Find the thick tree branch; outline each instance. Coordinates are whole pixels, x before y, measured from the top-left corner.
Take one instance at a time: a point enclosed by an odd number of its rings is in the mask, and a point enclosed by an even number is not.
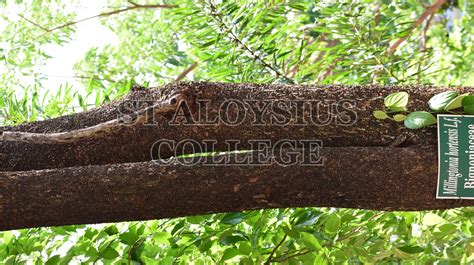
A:
[[[168,102],[184,112],[177,121],[173,113],[159,113],[155,124],[131,126],[108,130],[96,137],[80,137],[71,142],[19,142],[14,139],[0,141],[0,230],[42,226],[154,219],[210,213],[268,208],[303,207],[308,206],[357,208],[384,210],[413,210],[440,209],[473,205],[471,200],[435,200],[437,175],[436,130],[431,128],[409,132],[395,121],[379,121],[372,117],[373,110],[383,108],[383,97],[398,90],[410,92],[409,109],[421,109],[432,95],[444,90],[455,90],[461,93],[474,91],[469,87],[449,88],[406,86],[302,86],[208,83],[191,82],[170,84],[159,89],[136,89],[124,99],[87,112],[14,127],[0,127],[3,136],[14,132],[24,135],[38,134],[51,135],[89,130],[99,124],[108,124],[116,119],[119,112],[116,107],[127,101],[143,101],[155,104]],[[209,138],[217,141],[214,149],[201,151],[227,150],[226,140],[239,140],[242,144],[233,150],[251,150],[250,140],[264,139],[274,142],[283,139],[322,139],[323,147],[320,151],[324,159],[323,165],[276,164],[254,165],[230,164],[220,158],[207,164],[183,165],[174,160],[167,166],[150,162],[153,144],[160,139],[180,140],[192,139],[200,143]],[[198,113],[207,113],[211,118],[221,113],[223,104],[230,99],[242,101],[243,107],[227,109],[232,118],[241,115],[245,118],[238,124],[201,124]],[[304,102],[306,107],[279,113],[292,121],[285,125],[272,123],[272,118],[262,108],[263,102]],[[222,155],[232,161],[258,157],[256,152]],[[188,152],[165,150],[157,153],[162,158]],[[284,150],[272,157],[286,158],[292,152]],[[207,109],[199,111],[200,100],[207,102]],[[138,117],[149,110],[145,108],[138,111]],[[321,106],[317,113],[311,106]],[[255,124],[260,119],[264,124]]]
[[[44,226],[156,219],[200,214],[270,208],[301,207],[336,207],[384,210],[416,210],[441,209],[473,205],[473,200],[435,200],[437,173],[437,154],[435,150],[404,148],[376,147],[322,148],[320,153],[324,158],[324,166],[309,166],[297,165],[281,166],[277,164],[247,166],[226,164],[222,161],[214,162],[215,166],[199,164],[193,166],[181,165],[176,161],[167,166],[146,162],[19,172],[0,172],[0,230]],[[225,155],[231,158],[257,157],[257,153]],[[279,156],[283,157],[292,153],[284,152]]]
[[[188,83],[174,83],[160,88],[135,91],[122,100],[86,112],[44,121],[21,125],[16,127],[0,127],[0,132],[4,137],[0,144],[0,171],[13,171],[133,162],[150,160],[150,152],[154,143],[162,138],[178,142],[185,139],[192,139],[201,143],[207,139],[217,140],[215,148],[219,150],[227,150],[226,139],[240,140],[240,149],[251,149],[249,141],[259,139],[267,139],[273,142],[283,139],[318,139],[323,141],[324,146],[419,146],[431,148],[437,144],[435,127],[414,131],[404,129],[403,124],[388,120],[380,121],[373,118],[372,112],[377,109],[383,109],[383,98],[392,92],[405,91],[410,92],[410,110],[426,109],[426,102],[435,94],[445,90],[455,90],[461,93],[473,92],[473,88],[467,87],[461,88],[374,86],[302,86],[205,83],[192,82]],[[127,102],[149,102],[149,106],[160,102],[164,103],[180,94],[190,111],[180,120],[176,120],[173,112],[156,114],[152,122],[143,126],[112,126],[120,114],[119,107]],[[207,112],[208,121],[221,117],[227,100],[242,101],[242,105],[230,107],[229,114],[232,119],[239,116],[243,118],[239,124],[226,124],[219,120],[215,123],[207,123],[202,115]],[[186,151],[160,150],[159,157],[168,157],[182,154]],[[286,106],[288,111],[272,117],[273,109],[272,104]],[[112,125],[96,136],[91,133],[105,124]],[[43,134],[41,140],[19,136]],[[53,140],[58,138],[58,134],[69,139],[60,143]],[[288,121],[282,124],[275,124],[275,118]],[[265,111],[259,111],[265,104],[269,104]],[[69,137],[78,133],[85,134],[80,137]]]

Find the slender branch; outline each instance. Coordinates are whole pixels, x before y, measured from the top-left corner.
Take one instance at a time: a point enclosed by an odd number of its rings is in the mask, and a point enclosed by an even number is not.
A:
[[[132,5],[130,6],[119,9],[107,12],[100,13],[100,14],[73,21],[60,25],[50,29],[47,29],[31,21],[30,23],[32,23],[45,30],[45,32],[34,39],[37,39],[41,37],[54,31],[75,25],[79,23],[93,19],[102,17],[106,17],[124,12],[131,10],[142,9],[146,9],[169,8],[175,8],[179,6],[177,5],[155,4],[147,4],[143,5],[134,3],[135,2],[127,1]]]
[[[273,260],[270,261],[272,262],[283,262],[295,257],[300,256],[302,256],[314,251],[313,249],[303,248],[296,253],[291,255],[286,256],[282,256]]]
[[[420,42],[420,51],[422,52],[426,51],[427,39],[427,32],[431,24],[431,22],[434,16],[434,14],[431,14],[426,23],[425,27],[424,27]],[[421,78],[422,68],[425,62],[425,60],[421,60],[421,58],[417,64],[417,83],[420,84],[421,82]]]
[[[136,240],[130,248],[129,253],[128,251],[127,264],[129,265],[131,264],[131,260],[132,256],[134,250],[140,246],[145,241],[148,236],[146,237],[140,238]]]
[[[181,73],[175,80],[176,82],[180,81],[185,78],[187,74],[188,74],[195,69],[198,65],[198,64],[199,63],[195,62],[192,64]]]
[[[211,16],[216,19],[216,20],[220,25],[225,32],[227,32],[232,41],[236,43],[245,51],[255,60],[259,62],[266,68],[267,68],[276,74],[277,76],[282,78],[291,83],[294,83],[293,79],[289,78],[275,67],[265,61],[262,57],[257,54],[236,35],[224,21],[222,17],[218,11],[215,5],[209,2],[210,7],[212,11]]]
[[[434,14],[431,14],[427,21],[425,26],[423,30],[422,41],[421,45],[421,49],[422,51],[426,50],[427,36],[427,32],[429,28],[431,25],[432,20],[434,16]]]
[[[140,5],[134,2],[129,0],[130,1],[126,1],[129,3],[133,5],[134,6],[138,6]]]
[[[105,78],[100,78],[96,76],[90,76],[74,75],[70,76],[64,75],[50,75],[46,74],[46,76],[56,78],[65,78],[82,79],[90,79],[97,80],[106,81],[114,83],[117,83],[117,81],[111,79]]]
[[[17,15],[26,21],[45,31],[48,31],[48,29],[44,27],[43,27],[37,23],[27,18],[20,14]]]
[[[387,49],[387,54],[391,55],[392,54],[393,54],[398,47],[408,38],[413,30],[420,25],[430,16],[436,12],[446,1],[447,0],[437,0],[434,4],[427,8],[423,14],[416,20],[408,31],[407,34],[399,39],[392,45]]]
[[[271,263],[273,257],[277,250],[284,242],[287,238],[287,236],[289,235],[285,234],[281,241],[274,247],[268,258],[264,264],[270,264],[270,261]]]

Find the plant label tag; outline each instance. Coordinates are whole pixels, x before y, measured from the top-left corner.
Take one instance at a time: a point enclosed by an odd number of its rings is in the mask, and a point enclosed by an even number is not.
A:
[[[440,114],[437,116],[438,128],[438,176],[437,193],[436,198],[441,199],[474,199],[474,115],[458,115]]]

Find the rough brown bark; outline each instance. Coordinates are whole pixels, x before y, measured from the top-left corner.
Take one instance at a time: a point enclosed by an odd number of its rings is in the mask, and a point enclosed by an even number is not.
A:
[[[245,119],[240,126],[214,125],[169,125],[173,115],[156,115],[156,125],[125,127],[96,137],[80,139],[70,143],[34,144],[22,142],[0,141],[0,171],[11,171],[68,167],[86,165],[100,165],[117,163],[150,161],[150,150],[154,142],[160,139],[173,139],[177,141],[190,138],[201,142],[204,138],[218,140],[217,149],[226,150],[225,139],[234,139],[242,141],[241,149],[250,148],[244,143],[253,139],[268,139],[274,141],[285,138],[296,139],[321,139],[325,146],[388,146],[403,134],[407,139],[402,146],[432,146],[436,144],[436,136],[434,127],[417,131],[408,131],[399,123],[387,120],[379,121],[372,118],[372,111],[383,108],[383,99],[387,94],[397,91],[406,91],[410,93],[410,109],[425,109],[427,100],[435,93],[445,90],[457,90],[461,92],[473,91],[473,87],[451,88],[406,86],[402,87],[390,86],[315,86],[197,83],[178,83],[155,89],[136,91],[120,101],[86,112],[44,121],[21,125],[17,127],[0,127],[0,131],[21,131],[55,133],[88,127],[117,118],[119,106],[127,101],[142,100],[150,106],[159,102],[167,102],[178,94],[186,98],[194,117],[198,116],[196,102],[200,100],[210,100],[208,108],[210,118],[218,116],[221,104],[228,99],[261,101],[270,99],[283,100],[312,100],[330,103],[339,100],[353,100],[354,105],[349,108],[357,114],[356,122],[350,126],[338,125],[334,122],[321,126],[322,122],[332,114],[332,110],[323,110],[317,115],[312,115],[307,111],[297,114],[308,120],[312,117],[318,119],[314,124],[281,126],[271,125],[257,125],[252,124],[254,116],[248,105],[245,109],[231,109],[231,115],[244,115]],[[167,157],[174,155],[165,150],[160,156]],[[292,115],[284,115],[286,119]]]
[[[138,220],[194,215],[199,214],[269,208],[313,206],[359,208],[385,210],[414,210],[439,209],[473,205],[473,200],[435,200],[437,168],[435,151],[409,148],[357,147],[322,148],[322,154],[325,158],[325,166],[303,166],[297,165],[284,167],[276,165],[256,166],[213,166],[205,165],[187,166],[176,164],[168,166],[159,166],[152,162],[146,162],[20,172],[0,172],[0,230],[42,226]],[[241,157],[256,155],[249,153],[237,155]]]
[[[156,89],[135,91],[121,100],[88,112],[12,127],[1,127],[0,132],[56,133],[81,129],[116,119],[121,105],[128,100],[143,100],[150,106],[158,103],[171,104],[177,97],[190,104],[190,113],[186,117],[197,115],[198,100],[209,99],[208,112],[211,117],[216,117],[225,99],[250,100],[311,100],[320,101],[354,100],[346,111],[356,113],[355,123],[347,127],[333,122],[323,126],[310,122],[304,125],[270,125],[267,119],[265,125],[253,125],[254,116],[248,106],[244,109],[229,109],[232,115],[245,114],[243,122],[239,126],[222,125],[171,125],[172,113],[157,114],[157,124],[122,127],[89,137],[76,139],[71,142],[51,142],[43,143],[25,142],[7,139],[0,142],[0,230],[42,226],[152,219],[209,213],[283,207],[323,206],[391,210],[411,210],[440,209],[472,205],[473,201],[459,200],[435,200],[437,174],[436,133],[435,127],[409,132],[401,124],[390,120],[378,121],[372,117],[372,110],[383,108],[383,99],[387,94],[397,91],[407,91],[411,95],[409,109],[416,110],[425,109],[426,102],[434,94],[448,89],[472,93],[473,88],[464,88],[356,86],[305,86],[193,83],[179,83]],[[186,166],[175,164],[169,166],[157,165],[150,161],[150,150],[154,142],[161,139],[193,139],[198,141],[213,139],[218,141],[216,148],[225,150],[225,139],[241,140],[240,150],[249,148],[247,140],[266,139],[274,141],[285,139],[318,139],[323,141],[324,166],[279,165],[253,166],[210,166],[206,165]],[[323,120],[333,114],[330,110],[311,115],[308,111],[301,111],[300,116],[306,118],[312,117]],[[169,157],[174,154],[165,150],[159,155]],[[253,156],[253,153],[226,156]],[[120,112],[131,113],[128,109]]]

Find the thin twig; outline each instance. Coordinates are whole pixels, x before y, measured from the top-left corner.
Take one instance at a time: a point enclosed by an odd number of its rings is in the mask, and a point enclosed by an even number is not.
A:
[[[427,8],[426,9],[424,13],[416,20],[408,31],[404,36],[399,39],[392,45],[387,49],[387,54],[389,55],[393,54],[398,47],[408,38],[413,30],[424,22],[428,17],[436,12],[446,1],[447,0],[437,0],[434,4]]]
[[[181,73],[175,80],[176,82],[180,81],[185,78],[187,74],[188,74],[195,69],[198,65],[198,64],[199,63],[195,62],[192,64]]]
[[[302,249],[296,253],[291,255],[285,256],[280,257],[273,260],[270,261],[272,262],[283,262],[295,257],[300,256],[302,256],[314,251],[315,250],[304,248]]]
[[[45,31],[48,31],[48,29],[44,27],[43,27],[37,23],[27,18],[20,14],[18,14],[18,16],[30,23],[41,29]]]
[[[146,237],[144,238],[140,238],[135,241],[131,247],[128,253],[128,260],[127,264],[129,265],[131,264],[132,252],[134,250],[140,246],[146,239]]]
[[[288,235],[286,234],[285,234],[281,241],[274,247],[268,258],[264,264],[268,265],[271,262],[274,255],[280,246],[283,244],[286,239]]]
[[[277,76],[282,78],[286,80],[287,82],[294,83],[294,81],[290,78],[285,75],[273,66],[265,61],[263,58],[258,55],[247,45],[238,37],[234,34],[234,33],[224,21],[217,9],[215,5],[209,2],[210,7],[212,11],[211,16],[216,19],[225,32],[227,32],[230,38],[235,42],[245,51],[250,54],[250,55],[254,60],[259,62],[266,68],[267,68],[276,74]]]
[[[106,81],[114,83],[116,83],[118,82],[111,79],[104,78],[100,78],[95,76],[90,76],[74,75],[70,76],[64,75],[50,75],[46,74],[45,76],[56,78],[65,78],[82,79],[91,79],[95,80]]]
[[[140,5],[134,2],[129,0],[130,1],[126,1],[129,3],[133,5],[134,6],[138,6]]]
[[[431,24],[431,22],[434,16],[434,14],[431,14],[426,23],[425,27],[424,27],[420,42],[420,51],[422,52],[426,51],[427,39],[427,32]],[[417,65],[417,83],[420,84],[421,82],[421,74],[422,70],[421,70],[424,64],[425,60],[419,60],[418,64]]]
[[[434,16],[434,14],[431,14],[427,21],[423,31],[421,47],[421,51],[425,51],[426,50],[427,36],[427,32],[431,24],[432,20]]]
[[[140,9],[146,9],[169,8],[175,8],[179,6],[177,5],[155,4],[147,4],[143,5],[128,1],[128,2],[132,5],[127,7],[107,12],[100,13],[100,14],[84,18],[76,21],[72,21],[55,27],[50,29],[45,29],[47,28],[42,27],[31,21],[30,23],[32,23],[45,30],[46,32],[36,37],[35,39],[37,39],[41,37],[54,31],[75,25],[82,22],[96,18],[105,17],[131,10]]]

